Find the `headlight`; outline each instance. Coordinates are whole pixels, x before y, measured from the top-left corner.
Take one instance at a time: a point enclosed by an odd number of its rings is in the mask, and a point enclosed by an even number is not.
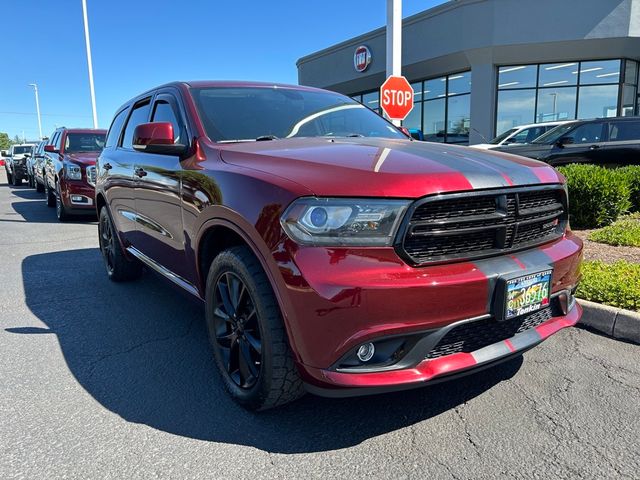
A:
[[[80,166],[75,164],[66,164],[65,166],[66,178],[72,180],[81,180],[82,178],[82,171]]]
[[[401,219],[410,202],[405,200],[350,199],[332,198],[317,198],[305,197],[294,201],[282,216],[281,223],[286,233],[297,243],[309,245],[338,246],[387,246],[391,245]]]

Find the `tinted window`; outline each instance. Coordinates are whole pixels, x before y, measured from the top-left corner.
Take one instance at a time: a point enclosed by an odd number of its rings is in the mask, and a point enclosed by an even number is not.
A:
[[[517,134],[509,140],[509,143],[529,143],[544,133],[546,127],[533,127],[524,129]]]
[[[132,148],[132,143],[135,127],[148,121],[150,106],[150,101],[146,99],[146,101],[135,106],[130,116],[124,132],[122,143],[123,148]]]
[[[517,126],[534,122],[534,117],[536,101],[536,90],[516,90],[514,91],[498,91],[498,98],[497,125],[497,132],[498,134]]]
[[[13,154],[16,155],[20,155],[31,152],[31,146],[15,146],[13,150]]]
[[[536,87],[537,77],[537,65],[529,65],[525,66],[507,66],[499,68],[499,75],[498,86],[500,89],[521,88]]]
[[[491,141],[490,140],[489,144],[496,145],[498,144],[518,130],[514,128],[508,130],[500,135],[496,137]]]
[[[59,132],[55,140],[55,142],[54,144],[56,149],[58,150],[61,148],[62,132]]]
[[[57,139],[60,133],[56,131],[55,130],[47,144],[53,145],[55,146]]]
[[[609,136],[609,141],[636,141],[640,140],[640,121],[629,121],[625,122],[615,122],[610,125]]]
[[[573,139],[573,143],[578,144],[593,143],[602,141],[603,137],[603,131],[604,123],[587,123],[579,126],[574,130],[566,134],[565,136]]]
[[[104,148],[105,140],[105,133],[68,133],[65,140],[65,145],[64,152],[67,153],[94,152],[99,152]]]
[[[209,137],[216,141],[248,141],[267,136],[281,138],[319,136],[360,136],[371,137],[404,138],[404,135],[378,115],[347,97],[329,92],[313,91],[271,87],[198,88],[191,91],[201,119]]]
[[[112,122],[111,126],[108,132],[106,141],[105,148],[112,147],[116,145],[120,136],[120,133],[122,129],[122,126],[126,117],[127,109],[125,109],[118,113],[115,117]]]
[[[539,76],[539,87],[563,86],[574,85],[577,83],[578,63],[574,62],[565,62],[567,63],[546,64],[540,65]]]
[[[531,143],[539,144],[551,144],[555,142],[573,128],[574,124],[565,124],[556,127],[550,130]]]
[[[153,112],[152,122],[167,122],[172,124],[174,135],[174,143],[180,143],[180,139],[182,130],[181,126],[173,106],[168,102],[164,100],[155,101],[154,114]]]

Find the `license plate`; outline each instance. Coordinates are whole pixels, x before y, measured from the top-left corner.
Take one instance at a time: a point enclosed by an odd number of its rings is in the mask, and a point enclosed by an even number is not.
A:
[[[552,274],[553,270],[550,269],[541,271],[504,279],[502,295],[502,308],[498,319],[507,320],[534,312],[549,306]]]

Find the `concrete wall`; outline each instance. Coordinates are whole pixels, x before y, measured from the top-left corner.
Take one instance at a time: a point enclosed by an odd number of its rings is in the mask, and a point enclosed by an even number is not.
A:
[[[496,65],[527,63],[540,63],[584,59],[627,58],[640,59],[640,0],[455,0],[403,20],[403,74],[411,81],[472,69],[471,126],[482,134],[471,132],[471,143],[481,142],[481,135],[489,138],[494,134]],[[385,29],[381,28],[302,58],[297,62],[299,83],[333,90],[348,94],[377,89],[385,79]],[[372,52],[372,63],[365,73],[357,73],[353,66],[353,54],[356,46],[366,44]]]

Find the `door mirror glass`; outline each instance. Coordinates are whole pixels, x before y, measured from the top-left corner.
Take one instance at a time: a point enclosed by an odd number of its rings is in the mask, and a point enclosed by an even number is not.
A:
[[[140,124],[134,130],[132,146],[136,151],[159,154],[180,156],[185,154],[188,148],[184,145],[174,143],[174,136],[173,125],[169,122],[153,122]]]

